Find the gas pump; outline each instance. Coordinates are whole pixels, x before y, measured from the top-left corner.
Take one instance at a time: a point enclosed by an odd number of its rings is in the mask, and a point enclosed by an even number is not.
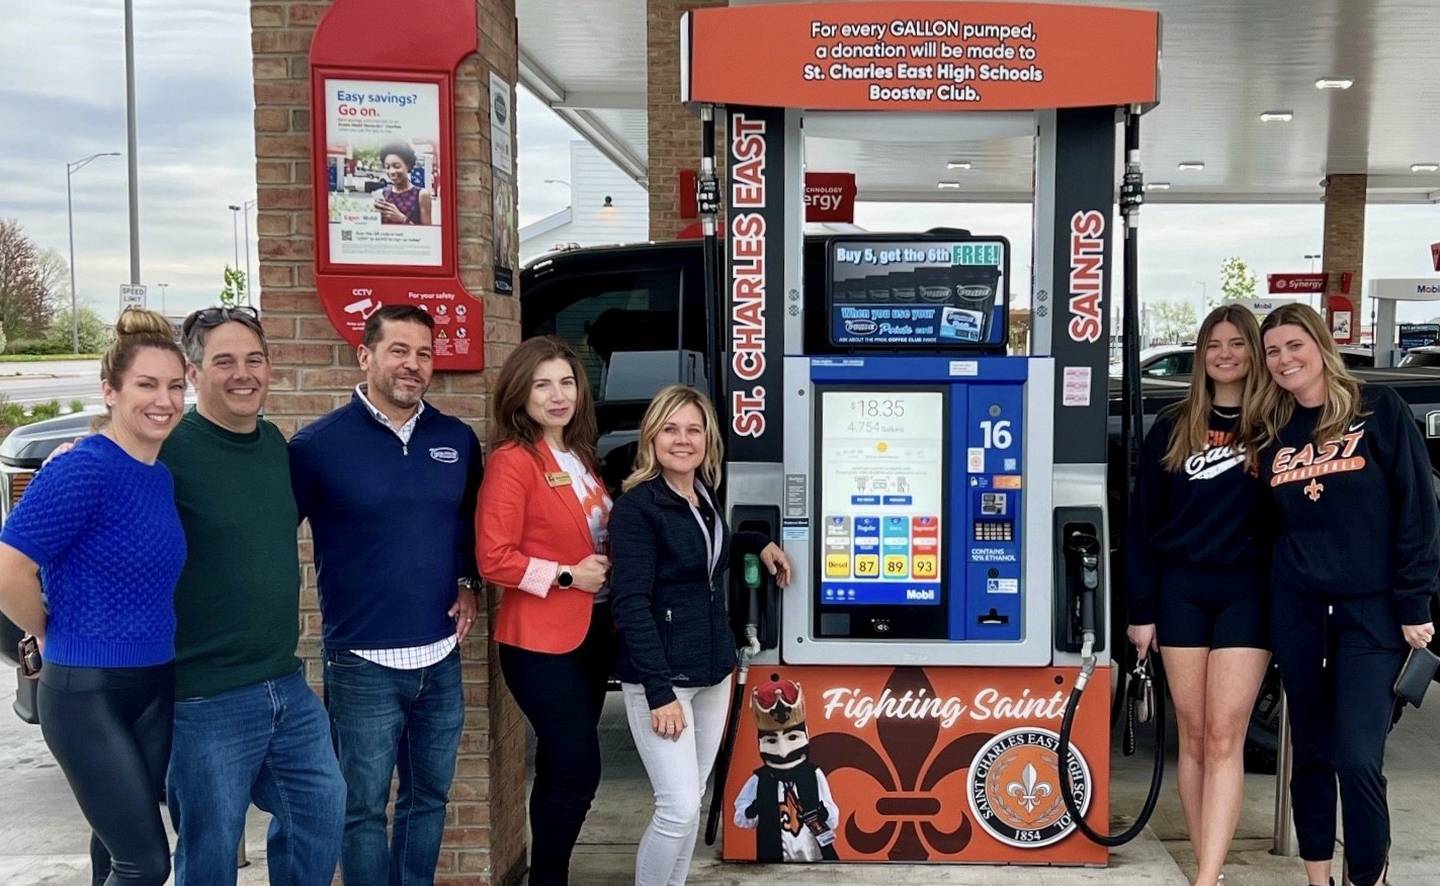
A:
[[[737,691],[708,832],[724,821],[724,858],[735,861],[874,861],[1105,864],[1108,849],[1076,832],[1079,818],[1101,832],[1109,821],[1109,697],[1109,653],[1104,632],[1110,589],[1106,486],[1110,245],[1119,122],[1156,102],[1159,17],[1151,12],[1073,6],[904,2],[760,5],[695,10],[682,21],[682,98],[700,108],[723,106],[725,162],[717,203],[724,203],[726,236],[706,240],[724,254],[718,297],[717,401],[726,429],[726,506],[734,527],[761,529],[782,540],[795,570],[787,590],[748,586],[730,599],[744,614],[748,684]],[[933,141],[1029,137],[1035,152],[1031,355],[1006,355],[1016,260],[1004,237],[961,233],[837,236],[827,241],[822,261],[802,261],[802,180],[807,137],[881,140],[897,129]],[[1092,691],[1067,696],[1083,669]]]

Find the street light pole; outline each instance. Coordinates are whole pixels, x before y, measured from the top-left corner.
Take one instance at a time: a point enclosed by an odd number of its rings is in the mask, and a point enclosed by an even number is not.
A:
[[[72,353],[79,353],[78,332],[78,314],[73,229],[73,205],[71,179],[73,174],[99,157],[112,156],[119,156],[118,152],[105,152],[91,155],[77,161],[66,163],[67,184],[67,221],[69,240],[69,265],[72,311],[71,321],[72,343]]]
[[[1196,280],[1195,282],[1200,284],[1202,288],[1202,294],[1200,300],[1199,311],[1196,322],[1203,321],[1207,313],[1208,299],[1208,281],[1204,280]]]
[[[245,283],[246,305],[253,306],[251,273],[249,219],[250,210],[256,206],[257,201],[253,199],[243,203],[244,215],[245,272]]]
[[[1313,253],[1309,254],[1306,254],[1302,257],[1310,262],[1309,271],[1314,274],[1315,268],[1315,261],[1321,259],[1324,255],[1317,253]]]
[[[140,285],[140,275],[138,189],[138,157],[134,65],[133,0],[124,0],[124,25],[126,77],[128,164],[129,234],[130,260],[130,284]]]
[[[165,302],[166,290],[169,284],[164,282],[155,284],[160,289],[161,299],[161,310],[162,316],[166,311],[166,304]]]
[[[234,264],[231,266],[238,270],[240,265],[239,256],[239,220],[238,215],[242,208],[239,204],[229,204],[227,208],[232,212],[232,229],[234,248]]]

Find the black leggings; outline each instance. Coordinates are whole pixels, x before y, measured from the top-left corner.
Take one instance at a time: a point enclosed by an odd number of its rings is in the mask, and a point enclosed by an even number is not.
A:
[[[1390,822],[1382,758],[1397,704],[1391,688],[1408,652],[1390,594],[1326,601],[1276,587],[1273,600],[1274,648],[1287,696],[1293,748],[1292,803],[1301,859],[1327,862],[1334,855],[1338,787],[1350,881],[1360,886],[1375,884],[1386,865],[1390,843]]]
[[[78,803],[92,829],[91,851],[94,884],[162,886],[170,875],[169,844],[159,809],[170,752],[173,715],[174,673],[172,664],[139,668],[74,668],[47,662],[42,666],[37,695],[37,706],[43,737],[65,774]]]
[[[499,658],[507,685],[537,735],[535,774],[530,800],[532,840],[529,879],[530,886],[566,886],[570,858],[600,781],[601,763],[598,729],[614,647],[609,604],[595,605],[590,628],[581,646],[568,654],[546,654],[500,643]]]

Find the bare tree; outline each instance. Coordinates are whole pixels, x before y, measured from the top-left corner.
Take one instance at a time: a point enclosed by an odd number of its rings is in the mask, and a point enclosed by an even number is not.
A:
[[[43,333],[49,317],[49,299],[40,251],[24,232],[17,221],[0,219],[0,320],[9,338],[37,337]]]
[[[57,250],[52,248],[38,249],[37,258],[40,270],[40,278],[46,292],[47,305],[52,316],[62,310],[68,312],[70,305],[70,286],[69,267],[65,257]]]
[[[1157,341],[1170,342],[1179,342],[1194,335],[1198,324],[1194,303],[1186,302],[1158,301],[1151,306],[1151,315],[1153,319]]]

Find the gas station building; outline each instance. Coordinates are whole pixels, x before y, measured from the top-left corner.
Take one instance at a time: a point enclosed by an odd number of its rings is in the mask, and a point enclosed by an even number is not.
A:
[[[266,413],[287,435],[348,400],[359,375],[352,340],[335,323],[350,307],[325,295],[329,286],[354,293],[354,278],[324,256],[314,192],[326,158],[318,155],[316,70],[363,78],[334,46],[386,43],[391,56],[375,62],[377,77],[406,72],[405,57],[453,56],[453,177],[440,183],[456,235],[442,262],[483,311],[476,347],[453,351],[457,371],[437,372],[428,400],[467,421],[485,440],[494,378],[521,336],[513,167],[514,125],[497,117],[496,100],[514,110],[513,89],[522,84],[648,191],[651,239],[671,239],[695,224],[692,177],[701,159],[701,128],[694,110],[682,103],[681,15],[701,8],[756,5],[708,0],[431,0],[413,5],[346,0],[251,0],[261,305],[275,369]],[[1440,202],[1440,176],[1423,165],[1440,159],[1440,72],[1431,29],[1413,21],[1414,7],[1385,0],[1336,0],[1326,3],[1256,3],[1245,0],[1108,0],[1103,6],[1159,12],[1162,25],[1158,106],[1144,116],[1141,150],[1149,203],[1324,203],[1323,262],[1328,307],[1347,316],[1358,340],[1366,204]],[[1002,122],[970,126],[960,140],[939,133],[946,115],[898,112],[872,117],[863,142],[845,137],[860,115],[830,114],[805,136],[806,162],[810,169],[855,173],[858,200],[892,202],[1031,202],[1036,192],[1037,139]],[[440,864],[442,882],[515,883],[525,864],[525,722],[505,689],[483,614],[463,648],[467,717]],[[313,564],[304,566],[301,652],[313,684],[320,681],[320,623]],[[331,8],[354,7],[353,24],[322,46],[315,34]],[[1131,49],[1097,43],[1084,48],[1098,59]],[[1118,186],[1123,157],[1117,139],[1114,182]],[[1117,226],[1111,266],[1120,264]],[[457,21],[473,33],[454,39]]]

